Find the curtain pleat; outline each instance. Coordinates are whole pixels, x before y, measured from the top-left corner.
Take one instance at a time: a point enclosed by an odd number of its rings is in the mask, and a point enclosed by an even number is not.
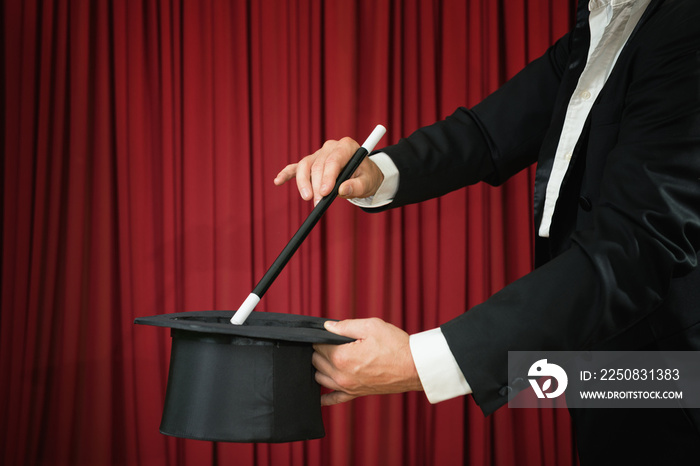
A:
[[[577,463],[567,410],[500,410],[486,419],[469,396],[430,406],[422,393],[363,398],[323,410],[326,438],[278,445],[213,443],[170,438],[158,432],[168,373],[170,338],[165,330],[132,325],[134,318],[162,313],[237,308],[310,212],[293,184],[278,188],[271,182],[280,169],[319,148],[324,140],[350,136],[362,141],[379,122],[388,128],[385,145],[450,114],[460,105],[473,106],[530,62],[570,28],[574,3],[551,0],[353,0],[277,0],[254,2],[239,0],[22,0],[2,3],[2,170],[0,334],[0,463],[6,465],[370,465],[561,465]],[[478,185],[420,204],[372,216],[341,200],[336,201],[264,297],[257,310],[337,318],[380,317],[412,333],[433,328],[479,303],[532,268],[532,170],[526,170],[499,188]]]

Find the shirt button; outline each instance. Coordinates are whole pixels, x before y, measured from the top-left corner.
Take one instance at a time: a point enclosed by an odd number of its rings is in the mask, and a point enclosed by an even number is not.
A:
[[[585,90],[586,91],[581,92],[580,97],[584,100],[588,100],[591,98],[591,94],[589,91]]]

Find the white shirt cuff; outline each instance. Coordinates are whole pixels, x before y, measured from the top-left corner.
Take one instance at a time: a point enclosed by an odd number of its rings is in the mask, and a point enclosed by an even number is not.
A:
[[[398,189],[399,177],[399,173],[395,164],[387,154],[380,152],[369,157],[378,167],[383,172],[384,180],[374,195],[366,198],[349,199],[350,202],[360,207],[369,208],[374,208],[383,206],[391,203]]]
[[[440,327],[410,336],[409,342],[412,355],[422,386],[429,402],[433,404],[460,396],[472,393],[471,388],[466,380],[443,335]]]

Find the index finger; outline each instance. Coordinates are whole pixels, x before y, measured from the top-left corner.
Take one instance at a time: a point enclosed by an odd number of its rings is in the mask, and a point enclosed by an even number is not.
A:
[[[297,168],[297,163],[293,163],[286,166],[283,170],[278,173],[273,182],[278,186],[282,185],[288,181],[296,176]]]

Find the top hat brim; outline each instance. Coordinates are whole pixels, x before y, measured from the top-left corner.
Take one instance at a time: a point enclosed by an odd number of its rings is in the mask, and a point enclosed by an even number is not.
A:
[[[237,336],[270,340],[328,344],[342,344],[354,341],[350,338],[329,332],[324,328],[324,324],[328,319],[319,317],[288,314],[257,312],[252,312],[243,325],[234,325],[229,322],[235,311],[197,311],[166,314],[147,317],[140,317],[134,320],[136,324],[140,324],[171,328],[203,333]]]

